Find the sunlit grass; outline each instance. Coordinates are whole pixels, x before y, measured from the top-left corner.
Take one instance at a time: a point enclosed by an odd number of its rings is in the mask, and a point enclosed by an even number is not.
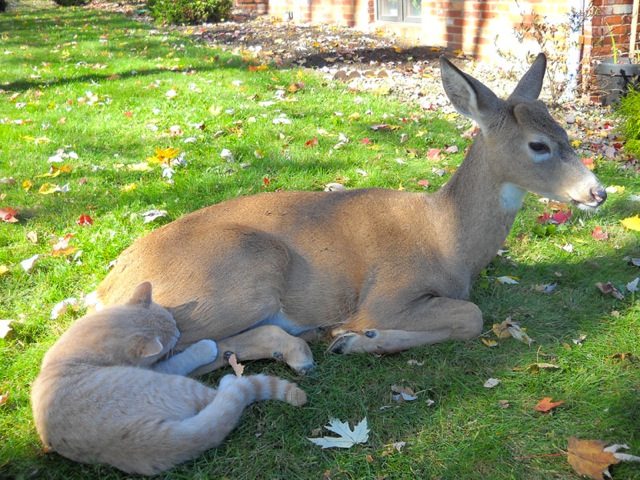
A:
[[[302,70],[254,70],[242,59],[110,14],[68,8],[0,16],[0,89],[0,178],[13,178],[16,182],[0,184],[0,206],[18,209],[19,224],[0,223],[0,263],[10,270],[0,277],[0,318],[13,319],[13,332],[0,343],[0,393],[9,393],[9,401],[0,407],[0,477],[35,478],[121,478],[118,472],[108,467],[80,465],[54,455],[43,455],[31,418],[28,389],[45,351],[82,311],[50,321],[50,309],[62,299],[91,291],[106,274],[109,262],[141,235],[189,211],[236,196],[281,189],[322,190],[327,182],[340,182],[349,188],[374,187],[423,191],[418,181],[428,179],[432,192],[447,180],[463,154],[447,154],[439,163],[426,160],[428,148],[466,147],[455,121],[380,97],[350,91]],[[222,447],[167,473],[166,478],[324,478],[383,478],[509,479],[574,478],[561,453],[569,435],[629,444],[637,455],[640,451],[638,404],[640,384],[636,363],[614,359],[615,353],[630,352],[638,358],[640,308],[633,293],[620,302],[600,294],[593,284],[610,280],[620,288],[640,273],[623,259],[628,255],[639,257],[638,234],[623,229],[618,220],[638,211],[628,196],[639,193],[637,175],[601,161],[596,172],[605,183],[626,186],[625,193],[614,194],[596,216],[576,215],[552,237],[538,237],[532,230],[545,207],[530,196],[507,242],[508,252],[491,263],[472,294],[485,316],[485,329],[511,315],[537,341],[530,347],[511,339],[491,350],[477,341],[439,345],[384,357],[325,355],[323,345],[313,346],[319,369],[310,377],[296,379],[309,394],[310,404],[301,409],[273,403],[251,406],[239,427]],[[332,417],[356,422],[366,415],[372,432],[369,444],[346,451],[321,451],[305,439]],[[158,164],[142,172],[134,167],[168,146],[179,149],[185,160],[169,183]],[[50,179],[48,158],[62,148],[79,156],[65,161],[73,170]],[[70,233],[80,256],[50,257],[52,240]],[[395,405],[389,397],[392,384],[406,385],[418,392],[418,401]],[[566,404],[548,416],[532,410],[543,395],[565,400]],[[246,368],[294,378],[292,371],[272,362],[252,362]],[[44,183],[69,184],[70,192],[44,195],[37,191]],[[168,216],[149,224],[142,223],[141,213],[151,209],[166,209]],[[560,371],[533,373],[526,367],[535,362],[553,362],[561,367]],[[638,470],[626,465],[614,468],[614,478],[640,478]],[[597,243],[590,233],[597,224],[609,232],[609,240]],[[28,274],[19,263],[36,253],[43,256]],[[499,285],[494,278],[505,274],[519,277],[519,285]],[[90,214],[95,224],[81,227],[75,223],[81,214]],[[503,381],[492,391],[481,386],[489,376]],[[536,285],[558,283],[553,294],[539,293]],[[392,451],[390,443],[407,442],[402,452]],[[233,152],[232,163],[221,157],[223,148]],[[37,243],[27,239],[28,232],[37,232]],[[382,124],[391,128],[374,131],[369,127]],[[22,185],[26,179],[34,184],[27,192]],[[569,243],[574,247],[572,254],[560,248]],[[497,406],[502,399],[509,401],[509,409]],[[586,334],[581,347],[572,341]],[[338,147],[342,134],[350,140]],[[204,379],[215,383],[219,373]]]

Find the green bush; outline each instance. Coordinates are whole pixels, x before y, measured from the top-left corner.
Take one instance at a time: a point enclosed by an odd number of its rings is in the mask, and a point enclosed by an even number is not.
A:
[[[640,91],[637,90],[629,92],[629,94],[622,98],[617,112],[623,117],[623,132],[626,139],[625,149],[631,154],[635,156],[640,156]]]
[[[207,22],[218,22],[228,17],[232,6],[232,0],[148,0],[148,6],[152,16],[157,20],[167,23],[176,24],[193,24]]]
[[[63,6],[82,6],[88,4],[90,0],[54,0],[56,4]]]

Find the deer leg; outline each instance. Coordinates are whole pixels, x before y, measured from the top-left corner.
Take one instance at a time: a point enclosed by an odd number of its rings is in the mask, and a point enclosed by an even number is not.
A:
[[[314,365],[313,357],[309,346],[303,339],[290,335],[278,326],[266,325],[252,329],[217,342],[219,354],[215,361],[202,366],[194,371],[191,375],[199,375],[210,372],[221,367],[228,365],[228,355],[234,353],[239,361],[274,358],[285,362],[297,372],[303,374],[313,369]]]
[[[396,352],[419,346],[437,343],[449,340],[466,340],[476,337],[481,333],[483,321],[480,309],[472,302],[442,297],[434,297],[404,309],[391,321],[386,322],[389,328],[385,329],[385,321],[377,319],[366,310],[358,313],[356,318],[346,323],[339,328],[332,331],[333,341],[328,348],[330,352],[343,354],[358,352],[367,352],[380,354]]]

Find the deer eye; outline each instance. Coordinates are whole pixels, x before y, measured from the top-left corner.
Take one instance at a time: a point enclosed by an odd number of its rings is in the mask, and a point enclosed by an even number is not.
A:
[[[551,152],[550,148],[547,144],[540,142],[530,142],[528,145],[529,147],[534,153],[539,154],[548,154]]]

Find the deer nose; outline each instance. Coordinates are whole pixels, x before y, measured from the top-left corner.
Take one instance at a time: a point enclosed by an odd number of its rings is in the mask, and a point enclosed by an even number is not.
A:
[[[590,191],[590,192],[595,201],[597,202],[598,206],[605,202],[607,198],[607,194],[603,186],[599,185],[595,187],[593,187]]]

